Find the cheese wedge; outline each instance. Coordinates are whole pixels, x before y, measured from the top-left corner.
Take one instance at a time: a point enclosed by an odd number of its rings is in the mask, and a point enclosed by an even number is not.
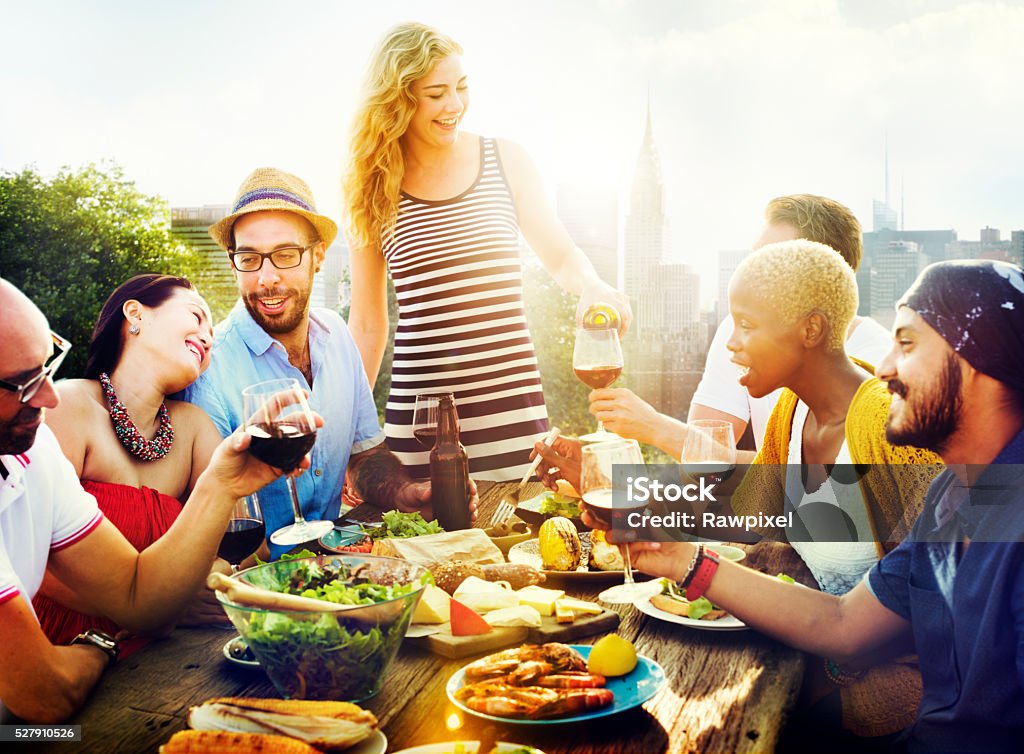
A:
[[[542,622],[541,616],[537,610],[527,605],[520,605],[512,607],[504,608],[492,611],[483,616],[484,620],[490,625],[496,627],[512,627],[523,626],[539,628]]]
[[[567,607],[563,604],[563,600],[557,600],[555,603],[555,612],[556,622],[560,624],[572,624],[575,620],[576,614],[571,608]]]
[[[443,589],[428,584],[413,615],[412,623],[429,624],[439,624],[448,622],[450,618],[450,597]]]
[[[603,608],[599,604],[582,600],[568,596],[564,596],[557,601],[557,606],[570,609],[579,614],[592,615],[597,615],[603,612]]]
[[[515,606],[521,603],[517,593],[497,583],[484,580],[474,576],[470,576],[463,581],[456,590],[453,597],[479,613],[484,613],[494,610]]]
[[[550,589],[533,585],[520,589],[517,594],[520,604],[531,606],[542,616],[553,616],[555,611],[555,602],[566,594],[563,590]]]

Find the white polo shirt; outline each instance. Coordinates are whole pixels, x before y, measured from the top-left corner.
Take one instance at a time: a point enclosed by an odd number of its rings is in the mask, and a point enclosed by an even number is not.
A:
[[[6,475],[0,482],[0,604],[21,595],[31,610],[31,601],[41,585],[50,552],[68,547],[92,532],[103,519],[95,498],[83,489],[71,463],[66,459],[52,431],[44,423],[38,430],[34,445],[23,455],[0,455]]]

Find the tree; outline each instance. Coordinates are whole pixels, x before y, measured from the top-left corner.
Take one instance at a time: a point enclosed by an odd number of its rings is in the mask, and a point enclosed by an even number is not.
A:
[[[90,164],[77,170],[65,167],[49,180],[30,167],[18,173],[0,172],[0,275],[21,289],[48,317],[51,327],[74,344],[60,373],[65,377],[80,376],[84,370],[87,346],[99,309],[114,288],[135,274],[149,271],[195,278],[208,271],[203,258],[171,236],[168,206],[163,199],[141,193],[116,164]]]

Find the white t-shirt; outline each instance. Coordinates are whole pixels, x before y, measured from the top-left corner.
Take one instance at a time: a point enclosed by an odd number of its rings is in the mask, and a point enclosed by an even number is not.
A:
[[[94,497],[83,489],[71,463],[66,459],[52,431],[44,424],[39,427],[34,445],[25,454],[0,456],[0,460],[7,473],[6,479],[0,480],[0,604],[22,595],[29,607],[41,584],[50,552],[70,546],[94,530],[103,519]]]
[[[756,448],[760,449],[768,419],[781,393],[781,389],[760,398],[752,398],[747,391],[738,381],[740,373],[736,365],[731,362],[731,352],[725,347],[733,331],[732,317],[727,317],[718,327],[709,349],[702,378],[692,399],[692,404],[699,404],[751,422]],[[862,317],[846,343],[846,353],[872,365],[877,365],[892,347],[892,335],[871,317]]]

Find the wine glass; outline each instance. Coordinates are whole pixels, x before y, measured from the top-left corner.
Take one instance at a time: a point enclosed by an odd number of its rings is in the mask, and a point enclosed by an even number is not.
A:
[[[242,391],[244,402],[245,430],[251,437],[249,452],[260,461],[280,469],[287,474],[295,469],[314,444],[317,430],[314,416],[308,405],[305,392],[296,379],[277,379],[251,385]],[[333,521],[306,521],[302,513],[293,477],[287,476],[286,481],[290,495],[295,522],[272,533],[269,541],[278,545],[295,545],[317,539],[333,529]]]
[[[721,484],[734,472],[736,461],[736,446],[732,424],[728,421],[708,419],[691,421],[687,423],[688,430],[680,458],[684,474],[698,482],[703,478],[707,484]],[[694,506],[696,514],[701,515],[706,504],[697,502]]]
[[[429,450],[433,448],[436,443],[436,439],[438,416],[438,409],[442,396],[447,395],[454,399],[453,393],[424,393],[416,395],[413,419],[413,434],[420,445]]]
[[[237,500],[232,510],[228,525],[218,549],[218,556],[228,562],[233,568],[258,550],[265,537],[265,524],[256,494],[254,494]]]
[[[617,329],[594,329],[578,328],[576,334],[573,357],[573,367],[576,377],[592,389],[607,388],[620,376],[624,362]],[[604,429],[603,425],[599,420],[597,432],[582,435],[579,439],[584,442],[599,442],[617,439],[618,436]]]
[[[624,475],[615,481],[612,470],[618,465],[643,465],[644,461],[637,441],[617,438],[612,441],[594,443],[583,446],[581,462],[581,491],[584,504],[590,514],[609,527],[622,531],[629,528],[628,520],[631,513],[639,513],[646,507],[646,503],[630,500]],[[647,599],[661,591],[660,582],[638,583],[634,581],[628,544],[622,548],[624,552],[624,583],[600,592],[599,599],[610,604],[628,604]]]

